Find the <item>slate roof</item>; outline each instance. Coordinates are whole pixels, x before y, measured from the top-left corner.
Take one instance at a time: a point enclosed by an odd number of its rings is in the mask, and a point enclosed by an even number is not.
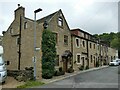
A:
[[[58,14],[58,11],[57,11],[53,13],[40,19],[36,21],[39,23],[42,23],[46,21],[48,22],[57,12]]]

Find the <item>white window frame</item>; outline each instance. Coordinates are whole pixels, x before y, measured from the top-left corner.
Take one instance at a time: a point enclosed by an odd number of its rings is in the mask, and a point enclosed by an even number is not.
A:
[[[81,64],[81,55],[82,54],[78,53],[76,55],[76,62],[77,64]],[[80,56],[80,63],[78,62],[77,57],[79,54]]]
[[[62,17],[58,17],[58,24],[59,26],[63,26],[63,18]]]
[[[76,38],[75,37],[75,43],[77,48],[80,48],[80,38]],[[77,42],[76,41],[78,39],[78,45],[77,47]]]

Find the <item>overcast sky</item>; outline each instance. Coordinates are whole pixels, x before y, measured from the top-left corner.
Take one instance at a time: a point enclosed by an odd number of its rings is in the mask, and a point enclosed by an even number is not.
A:
[[[113,32],[117,32],[118,30],[118,1],[120,0],[59,0],[26,0],[26,3],[25,0],[0,0],[0,35],[2,35],[2,31],[6,31],[9,26],[14,19],[14,10],[18,8],[18,4],[19,4],[24,7],[25,7],[25,16],[31,19],[35,18],[34,17],[34,10],[39,9],[37,8],[41,8],[44,10],[41,12],[37,13],[37,19],[41,18],[54,12],[60,10],[58,9],[62,9],[64,15],[70,28],[72,29],[77,28],[79,28],[90,33],[91,34],[97,34]],[[30,2],[27,2],[28,1]]]

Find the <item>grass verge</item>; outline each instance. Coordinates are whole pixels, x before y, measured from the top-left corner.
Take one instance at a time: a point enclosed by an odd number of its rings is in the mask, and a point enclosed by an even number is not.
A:
[[[16,87],[19,88],[30,88],[36,86],[40,86],[44,84],[43,82],[37,81],[28,81],[24,84]]]

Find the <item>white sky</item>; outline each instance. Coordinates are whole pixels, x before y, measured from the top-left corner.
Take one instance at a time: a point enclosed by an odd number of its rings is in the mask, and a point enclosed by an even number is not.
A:
[[[117,32],[118,30],[118,1],[120,0],[59,0],[61,1],[55,0],[27,0],[30,2],[28,2],[24,0],[1,0],[0,3],[0,35],[2,35],[2,31],[6,31],[9,26],[14,19],[14,10],[16,10],[18,6],[17,5],[19,4],[24,7],[25,7],[25,14],[27,18],[33,19],[34,17],[34,10],[39,9],[37,8],[41,8],[44,10],[41,12],[37,13],[37,19],[39,19],[52,13],[60,9],[62,9],[64,15],[67,21],[69,26],[71,29],[78,28],[82,29],[92,34],[96,34],[113,32]]]

